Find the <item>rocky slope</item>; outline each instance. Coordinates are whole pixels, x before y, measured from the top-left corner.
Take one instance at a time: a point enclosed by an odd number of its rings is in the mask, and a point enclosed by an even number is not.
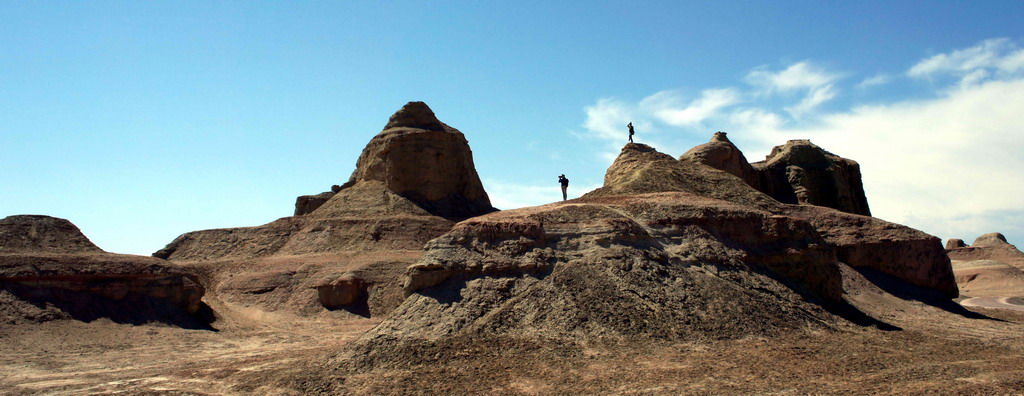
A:
[[[88,321],[102,317],[129,323],[160,321],[188,327],[203,327],[202,318],[194,316],[204,307],[201,301],[204,290],[194,275],[178,266],[156,258],[106,253],[94,245],[69,221],[52,216],[9,216],[0,221],[0,298],[4,303],[0,309],[0,322],[39,321],[68,317]]]
[[[727,338],[779,334],[806,329],[828,329],[845,322],[841,317],[864,317],[845,298],[843,267],[880,275],[912,291],[918,285],[952,297],[958,291],[939,239],[903,226],[818,206],[783,204],[758,191],[737,176],[688,159],[676,160],[645,145],[627,144],[606,174],[604,187],[575,200],[490,214],[459,223],[449,232],[429,243],[424,258],[409,268],[404,287],[409,296],[387,321],[368,333],[337,363],[376,368],[400,363],[424,346],[495,337],[605,342],[609,340]]]
[[[373,137],[364,149],[348,182],[322,194],[298,197],[294,215],[261,226],[197,231],[183,234],[153,255],[202,269],[217,292],[229,301],[259,310],[290,312],[306,316],[330,314],[330,310],[366,315],[380,315],[398,305],[401,299],[400,277],[405,267],[420,257],[426,242],[448,231],[457,220],[494,211],[477,175],[468,143],[461,132],[439,121],[429,107],[421,102],[409,102],[393,115],[380,133]]]

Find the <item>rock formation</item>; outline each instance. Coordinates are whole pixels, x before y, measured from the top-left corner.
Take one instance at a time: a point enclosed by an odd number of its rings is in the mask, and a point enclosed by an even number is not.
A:
[[[959,248],[967,246],[963,240],[962,239],[952,238],[947,241],[945,248],[948,250]]]
[[[837,156],[824,150],[807,140],[792,140],[781,146],[776,146],[764,161],[750,164],[739,149],[727,138],[725,132],[716,132],[710,142],[693,148],[681,156],[680,160],[692,161],[725,171],[739,178],[751,187],[768,195],[780,202],[791,204],[805,204],[828,207],[850,213],[871,216],[863,189],[859,165],[854,161]]]
[[[439,121],[429,107],[422,102],[409,102],[391,117],[384,130],[372,139],[360,155],[349,183],[368,181],[381,181],[388,190],[411,200],[432,214],[454,220],[460,220],[494,211],[476,172],[468,143],[461,132]]]
[[[152,321],[162,321],[190,327],[201,326],[200,319],[188,317],[202,310],[203,287],[199,284],[196,276],[173,264],[155,258],[106,253],[94,245],[69,221],[52,216],[9,216],[0,221],[0,290],[32,305],[23,305],[21,312],[7,312],[6,321],[35,320],[69,317],[85,320],[106,317],[119,321],[134,323]]]
[[[426,242],[448,231],[457,220],[494,211],[477,175],[468,143],[461,132],[439,121],[423,102],[409,102],[393,115],[380,133],[371,139],[360,155],[349,181],[324,193],[298,197],[294,215],[261,226],[197,231],[181,235],[153,256],[210,269],[211,281],[231,300],[260,309],[286,309],[305,315],[320,315],[324,308],[337,309],[353,304],[352,290],[360,289],[368,301],[370,314],[382,314],[397,305],[402,295],[399,276],[406,266],[418,259]],[[325,282],[324,278],[347,272],[358,274],[361,280],[358,287],[350,282]],[[222,276],[225,267],[246,261],[246,266],[233,276]]]
[[[947,253],[952,261],[958,285],[965,295],[972,297],[1002,297],[1019,296],[1024,287],[1024,253],[1008,242],[1001,233],[993,232],[977,237],[972,245],[966,247],[960,239],[951,239],[947,246]]]
[[[791,140],[784,145],[776,146],[764,161],[751,164],[760,175],[759,189],[782,203],[797,204],[808,204],[828,207],[855,214],[870,216],[870,212],[862,185],[859,164],[855,161],[843,158],[828,152],[815,145],[808,140]]]
[[[449,339],[523,335],[584,340],[648,337],[659,339],[727,338],[774,334],[800,328],[827,328],[838,319],[831,309],[845,305],[842,268],[884,274],[898,282],[929,288],[951,297],[958,293],[949,262],[938,238],[892,223],[817,206],[783,204],[758,191],[734,175],[705,165],[694,150],[678,161],[645,145],[628,143],[606,173],[604,186],[575,200],[494,213],[460,222],[449,232],[427,244],[424,258],[408,268],[404,289],[409,296],[386,321],[366,335],[354,349],[354,359],[386,360],[382,349],[396,353],[396,345],[439,342]]]
[[[757,171],[752,167],[743,154],[727,137],[725,132],[718,131],[714,134],[709,143],[696,146],[682,155],[679,159],[694,161],[735,175],[752,187],[760,190],[760,177]]]

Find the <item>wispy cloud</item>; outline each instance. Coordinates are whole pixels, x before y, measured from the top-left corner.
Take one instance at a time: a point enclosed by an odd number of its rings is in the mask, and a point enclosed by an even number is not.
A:
[[[1006,38],[996,38],[983,41],[974,46],[945,53],[937,54],[922,60],[910,68],[906,73],[911,78],[934,78],[942,76],[952,76],[958,78],[961,86],[978,84],[990,79],[1018,78],[1024,70],[1024,49],[1020,49],[1017,44]]]
[[[760,94],[772,94],[779,93],[783,94],[804,93],[804,97],[797,104],[785,108],[793,117],[798,118],[811,111],[821,104],[835,97],[837,93],[834,83],[842,76],[838,74],[829,72],[806,61],[801,61],[779,71],[771,71],[764,67],[758,68],[748,73],[745,78],[746,82],[760,89]]]
[[[893,77],[891,75],[882,73],[872,76],[865,79],[857,85],[857,89],[865,89],[876,86],[884,85],[889,83],[893,81]]]

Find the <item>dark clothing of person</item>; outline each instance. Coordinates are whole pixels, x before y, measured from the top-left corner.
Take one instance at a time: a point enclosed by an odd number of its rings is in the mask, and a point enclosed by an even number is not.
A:
[[[562,175],[560,176],[559,177],[559,183],[560,183],[563,197],[563,201],[567,199],[567,188],[569,184],[569,179],[568,179]]]
[[[633,143],[633,135],[635,134],[633,125],[631,124],[633,123],[630,123],[626,126],[628,126],[629,134],[629,142],[632,143]]]

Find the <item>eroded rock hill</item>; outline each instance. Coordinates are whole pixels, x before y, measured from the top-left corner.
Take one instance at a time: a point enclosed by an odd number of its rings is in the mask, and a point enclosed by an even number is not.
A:
[[[178,266],[156,258],[106,253],[92,243],[70,221],[47,216],[26,215],[8,217],[0,220],[0,301],[0,320],[8,322],[31,322],[62,318],[72,318],[88,321],[102,317],[125,323],[164,322],[187,327],[204,327],[203,318],[195,316],[203,307],[201,300],[204,292],[195,275]]]
[[[606,173],[604,186],[575,200],[490,214],[459,223],[448,233],[428,243],[425,258],[409,267],[404,287],[409,296],[388,319],[361,339],[343,359],[359,367],[394,364],[423,344],[492,337],[546,337],[584,342],[599,340],[730,338],[833,327],[854,311],[844,298],[843,271],[878,274],[899,284],[921,286],[951,297],[958,293],[949,263],[939,239],[900,225],[817,206],[783,204],[758,191],[737,176],[692,160],[676,160],[645,145],[628,143]]]
[[[204,269],[222,296],[234,302],[262,310],[283,311],[305,315],[321,315],[328,309],[366,315],[379,315],[398,305],[401,299],[400,276],[405,267],[422,256],[422,248],[426,242],[450,230],[455,221],[494,211],[477,175],[468,143],[461,132],[439,121],[424,102],[410,102],[392,115],[382,131],[371,139],[360,155],[349,181],[323,194],[298,197],[294,216],[282,218],[261,226],[197,231],[183,234],[153,255]]]
[[[870,216],[870,212],[862,184],[859,163],[833,154],[815,145],[808,140],[793,140],[774,148],[764,161],[749,164],[741,151],[729,140],[724,132],[716,132],[709,143],[695,147],[682,155],[679,159],[700,163],[735,175],[755,189],[765,193],[781,203],[794,204],[805,204],[828,207],[855,214]]]
[[[972,297],[1019,297],[1024,295],[1024,254],[1014,245],[1009,243],[1001,233],[994,232],[979,236],[970,246],[963,244],[963,240],[951,239],[947,244],[947,253],[952,262],[958,284],[964,295]]]

